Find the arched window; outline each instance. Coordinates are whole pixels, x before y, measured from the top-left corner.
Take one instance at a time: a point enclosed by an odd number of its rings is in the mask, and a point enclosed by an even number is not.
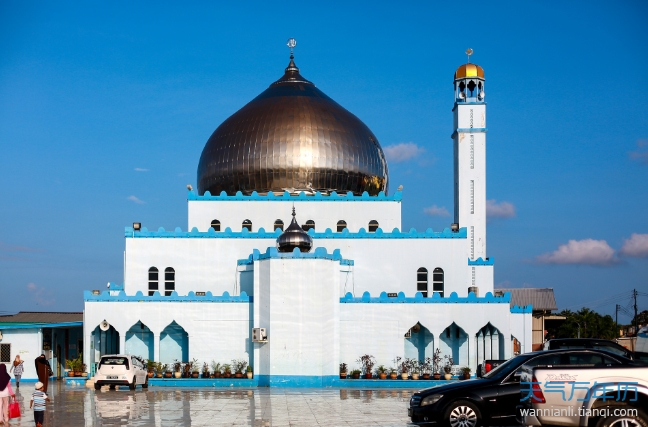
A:
[[[315,222],[312,220],[308,220],[302,227],[302,229],[306,232],[307,232],[311,229],[315,229]]]
[[[278,219],[277,219],[274,224],[273,231],[277,229],[280,229],[282,232],[284,229],[284,223],[282,220]]]
[[[242,229],[246,229],[251,232],[252,232],[252,222],[249,220],[247,219],[243,221],[242,225]]]
[[[219,220],[213,220],[211,223],[211,228],[213,228],[215,232],[219,232],[221,231],[220,228],[221,224]]]
[[[175,271],[172,267],[167,267],[165,270],[165,296],[170,296],[171,294],[175,289]]]
[[[379,228],[379,223],[375,220],[373,220],[369,222],[368,232],[373,233]]]
[[[338,233],[343,231],[343,230],[347,228],[347,223],[343,220],[339,220],[337,224],[337,231]]]
[[[439,293],[441,297],[444,297],[444,271],[440,268],[435,268],[433,272],[433,292],[438,293]]]
[[[148,272],[148,296],[152,296],[154,292],[159,290],[159,272],[157,268],[155,267],[151,267]]]
[[[423,296],[423,297],[427,297],[428,285],[428,270],[425,268],[419,268],[417,271],[417,292],[421,292]]]

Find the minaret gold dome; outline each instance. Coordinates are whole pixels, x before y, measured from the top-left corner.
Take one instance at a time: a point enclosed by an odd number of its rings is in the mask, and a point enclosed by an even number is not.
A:
[[[484,78],[484,72],[483,68],[475,64],[467,63],[468,64],[461,65],[456,71],[454,75],[454,80],[462,78],[475,77]]]

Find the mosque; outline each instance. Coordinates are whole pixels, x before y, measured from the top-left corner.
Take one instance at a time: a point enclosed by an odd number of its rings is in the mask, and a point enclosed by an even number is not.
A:
[[[186,231],[148,228],[136,223],[125,229],[124,284],[109,284],[108,291],[84,291],[83,341],[85,362],[92,367],[102,354],[129,353],[170,364],[173,360],[228,363],[234,359],[244,359],[251,365],[260,386],[290,386],[327,387],[339,374],[339,363],[346,363],[354,370],[361,355],[372,354],[380,365],[394,366],[396,357],[423,359],[439,348],[443,355],[451,356],[456,368],[468,366],[474,371],[483,360],[511,358],[515,345],[522,353],[532,350],[531,306],[512,308],[510,292],[494,297],[493,275],[494,261],[486,251],[486,113],[484,69],[469,62],[459,67],[454,75],[452,138],[454,154],[454,222],[442,231],[401,229],[402,190],[391,193],[387,160],[376,135],[358,118],[301,75],[291,48],[290,62],[283,76],[217,127],[205,145],[198,164],[196,190],[188,186],[188,225]]]

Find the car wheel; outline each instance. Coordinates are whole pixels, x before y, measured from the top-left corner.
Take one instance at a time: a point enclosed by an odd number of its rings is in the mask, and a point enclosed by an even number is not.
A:
[[[445,412],[444,419],[446,425],[452,427],[475,427],[481,424],[481,414],[478,408],[473,404],[467,401],[456,401],[449,405]]]
[[[101,384],[99,384],[95,383],[94,385],[94,389],[98,391],[101,390],[101,386],[102,388]]]
[[[142,388],[147,389],[149,384],[149,380],[148,375],[145,380],[145,382],[142,386]]]
[[[109,388],[110,390],[114,390],[116,389],[116,385],[112,384],[110,386],[109,384]]]
[[[131,383],[129,385],[129,389],[131,390],[135,390],[136,388],[136,377],[133,377],[133,379]]]
[[[648,418],[643,410],[626,406],[613,406],[605,408],[599,408],[609,411],[608,413],[613,414],[615,410],[626,411],[626,414],[633,413],[629,411],[634,411],[634,414],[630,415],[613,415],[606,417],[602,417],[597,420],[596,427],[648,427]]]

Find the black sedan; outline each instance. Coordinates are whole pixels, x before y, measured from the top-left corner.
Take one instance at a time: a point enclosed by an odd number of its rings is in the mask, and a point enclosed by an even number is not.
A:
[[[477,379],[461,381],[434,387],[416,392],[411,399],[408,414],[415,424],[441,423],[454,427],[474,427],[478,425],[501,425],[516,424],[517,407],[520,406],[521,393],[519,368],[523,366],[588,365],[597,366],[633,364],[638,363],[618,355],[598,350],[576,349],[578,350],[550,350],[523,354],[511,359]]]

